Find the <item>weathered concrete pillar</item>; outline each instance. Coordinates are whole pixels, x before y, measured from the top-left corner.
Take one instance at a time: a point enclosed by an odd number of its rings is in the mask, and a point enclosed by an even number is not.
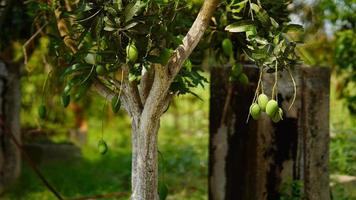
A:
[[[303,191],[306,199],[312,199],[329,200],[328,173],[327,167],[328,163],[329,124],[328,120],[329,106],[329,70],[324,68],[299,68],[294,73],[297,85],[297,98],[292,108],[288,110],[293,98],[293,85],[288,73],[284,72],[278,76],[278,102],[285,112],[283,121],[275,124],[264,114],[258,121],[252,120],[245,124],[249,108],[253,98],[259,73],[258,69],[249,67],[244,69],[250,78],[249,86],[230,85],[228,81],[228,68],[216,68],[212,70],[211,84],[210,117],[209,199],[214,200],[278,200],[282,195],[288,195],[290,189],[301,183],[299,190]],[[274,74],[265,74],[263,78],[265,93],[270,97],[274,79]],[[314,171],[319,171],[315,175],[323,178],[315,185],[313,177]],[[316,98],[322,102],[315,106]],[[310,110],[314,110],[314,114],[309,114]],[[319,193],[317,198],[312,197]],[[311,137],[312,133],[317,136]],[[321,193],[326,194],[320,197]]]
[[[302,88],[301,99],[302,103],[301,113],[303,117],[300,119],[301,123],[301,128],[304,138],[304,175],[305,193],[309,200],[326,200],[330,199],[328,166],[329,156],[329,105],[330,73],[328,68],[304,68],[302,71]]]

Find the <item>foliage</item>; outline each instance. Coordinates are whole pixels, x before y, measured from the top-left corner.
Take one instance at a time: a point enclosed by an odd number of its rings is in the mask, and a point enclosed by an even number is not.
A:
[[[340,30],[347,29],[352,29],[356,28],[356,13],[354,12],[356,8],[355,6],[355,2],[352,0],[343,0],[339,1],[331,0],[323,0],[318,2],[317,1],[317,6],[318,14],[322,14],[321,15],[317,16],[322,18],[322,20],[327,20],[333,23],[335,25],[340,27],[336,28]]]
[[[344,131],[346,132],[336,134],[331,138],[330,153],[330,169],[331,173],[343,174],[347,174],[352,176],[356,176],[356,150],[354,145],[353,145],[356,141],[356,136],[354,133],[353,135],[351,131]]]
[[[342,77],[342,80],[339,81],[338,90],[339,98],[341,98],[348,102],[348,109],[350,110],[351,114],[356,115],[356,90],[355,92],[356,83],[356,31],[352,30],[343,30],[345,31],[340,31],[336,33],[336,37],[334,51],[334,57],[336,68],[336,73]]]
[[[81,98],[87,91],[94,80],[99,80],[112,90],[117,92],[121,90],[116,81],[124,81],[126,76],[131,83],[140,84],[142,70],[149,70],[155,64],[166,65],[173,49],[181,43],[182,37],[191,25],[194,19],[190,13],[197,12],[195,5],[201,5],[200,1],[138,1],[110,1],[90,0],[67,4],[55,0],[51,4],[39,3],[42,13],[37,21],[48,21],[51,27],[47,31],[51,38],[52,57],[57,58],[52,61],[54,74],[64,80],[68,90],[64,91],[65,95],[73,95],[77,99]],[[294,51],[296,44],[286,37],[285,33],[291,30],[302,30],[299,25],[289,24],[287,5],[292,2],[281,0],[277,3],[270,1],[232,1],[223,1],[215,15],[214,23],[199,48],[205,52],[198,51],[192,55],[192,61],[188,60],[171,86],[171,92],[178,94],[190,93],[190,88],[202,85],[206,80],[200,75],[199,70],[195,65],[202,62],[201,55],[217,60],[220,64],[229,63],[235,66],[236,60],[243,61],[242,52],[252,61],[268,72],[275,72],[284,70],[295,65],[298,59]],[[231,38],[234,45],[233,52],[222,54],[221,41],[227,38]],[[247,83],[247,78],[245,74],[232,71],[232,80],[238,80],[242,83]],[[129,74],[120,74],[125,67],[129,67]],[[230,34],[225,31],[231,32],[236,34]],[[68,67],[63,69],[63,65]]]
[[[236,61],[244,61],[243,52],[245,52],[249,59],[255,62],[259,67],[274,68],[277,61],[281,71],[286,63],[294,64],[287,61],[296,61],[296,56],[293,51],[295,43],[290,41],[285,37],[285,33],[291,30],[302,30],[299,25],[289,24],[288,11],[286,7],[290,2],[286,1],[280,1],[277,3],[269,1],[257,2],[248,0],[240,1],[231,0],[233,1],[224,1],[214,16],[214,23],[208,31],[208,40],[201,42],[206,45],[211,44],[212,57],[214,55],[216,62],[223,64]],[[226,38],[231,38],[234,48],[233,58],[228,59],[224,58],[221,47],[221,43]],[[270,57],[270,60],[266,60],[266,57]]]
[[[118,79],[128,76],[129,81],[136,84],[140,83],[142,69],[150,69],[153,64],[166,64],[173,49],[181,43],[182,35],[186,33],[193,20],[191,16],[186,14],[190,11],[184,8],[184,2],[180,1],[81,1],[73,7],[73,11],[67,11],[59,1],[55,1],[50,5],[42,3],[42,10],[47,12],[41,16],[43,21],[49,21],[51,29],[47,30],[51,37],[51,57],[56,58],[52,61],[53,73],[64,81],[67,89],[64,93],[68,95],[73,95],[75,99],[80,99],[90,87],[94,79],[101,81],[114,91],[118,92],[120,90],[114,82]],[[199,70],[188,61],[172,85],[171,91],[178,94],[190,93],[190,87],[195,87],[207,81],[199,74]],[[123,67],[129,67],[129,74],[121,74]],[[57,32],[56,26],[62,27]],[[182,10],[176,13],[175,10]],[[101,72],[97,72],[99,67]]]
[[[284,184],[281,189],[281,193],[280,200],[302,200],[304,199],[303,188],[303,182],[300,180],[291,180],[285,183]]]
[[[355,200],[356,198],[355,191],[351,189],[347,190],[344,185],[340,184],[337,184],[332,187],[332,199],[339,200]],[[352,194],[353,193],[355,194]]]
[[[299,13],[300,17],[306,25],[306,33],[305,37],[307,41],[307,45],[300,49],[303,60],[310,65],[324,65],[332,67],[333,71],[339,76],[337,85],[338,98],[343,99],[354,118],[356,111],[356,95],[353,90],[356,81],[355,62],[356,57],[355,50],[356,39],[355,34],[356,23],[355,4],[353,0],[343,0],[339,1],[331,0],[320,0],[310,4],[303,2],[298,2],[295,10]]]

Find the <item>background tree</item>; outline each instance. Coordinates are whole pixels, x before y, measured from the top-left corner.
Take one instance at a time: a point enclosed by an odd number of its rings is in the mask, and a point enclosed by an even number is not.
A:
[[[324,65],[332,67],[334,72],[337,77],[337,82],[336,91],[339,98],[344,100],[352,116],[354,116],[356,112],[356,95],[354,89],[356,77],[356,65],[355,46],[356,42],[355,37],[356,22],[355,3],[350,0],[335,1],[329,0],[320,0],[307,3],[300,1],[296,1],[294,11],[305,26],[305,32],[304,37],[306,45],[299,49],[303,60],[310,65]]]
[[[22,1],[14,1],[2,0],[0,3],[0,35],[1,39],[0,44],[0,120],[1,127],[0,132],[0,194],[20,175],[21,163],[20,153],[8,135],[10,129],[12,133],[20,142],[21,137],[20,134],[20,75],[21,62],[16,61],[16,55],[13,50],[16,49],[16,41],[29,37],[30,24],[32,20],[25,11],[25,8]]]

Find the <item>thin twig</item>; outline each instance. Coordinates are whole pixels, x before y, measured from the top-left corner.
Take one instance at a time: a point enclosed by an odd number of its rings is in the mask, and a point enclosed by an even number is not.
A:
[[[37,35],[41,33],[40,32],[44,29],[43,28],[49,23],[47,22],[39,28],[25,43],[22,48],[23,49],[24,57],[24,63],[26,66],[28,62],[27,47],[28,46],[30,42],[32,42]]]
[[[288,109],[289,110],[290,110],[294,103],[296,99],[297,92],[297,88],[295,80],[291,72],[289,67],[288,66],[287,70],[292,80],[293,84],[294,93],[292,102]]]
[[[221,125],[225,124],[225,120],[227,115],[228,110],[232,95],[233,87],[230,83],[228,86],[228,92],[225,102],[222,115],[221,121]]]
[[[45,91],[47,86],[48,80],[52,73],[52,69],[47,75],[44,83],[42,89],[42,99],[41,100],[42,104],[44,104],[45,94],[46,94]]]
[[[262,86],[262,94],[263,92],[262,80],[263,72],[263,66],[261,66],[260,69],[259,79],[258,82],[257,87],[255,91],[254,97],[251,103],[251,105],[256,101],[258,92],[259,92],[260,86]],[[249,111],[246,121],[246,123],[248,123],[250,116],[250,111]]]
[[[123,83],[124,79],[123,81],[124,77],[124,70],[121,70],[121,81],[119,93],[119,98],[121,98],[121,94],[123,86]]]
[[[278,63],[276,60],[275,71],[275,80],[272,90],[272,96],[271,98],[276,100],[276,96],[274,96],[278,94],[274,94],[277,92],[275,92],[276,90],[278,79]]]
[[[83,22],[84,22],[96,16],[102,9],[100,9],[92,15],[84,19],[79,20],[75,20],[80,23]]]

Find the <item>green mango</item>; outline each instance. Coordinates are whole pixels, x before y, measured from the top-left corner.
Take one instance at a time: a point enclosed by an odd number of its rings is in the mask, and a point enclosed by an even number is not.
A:
[[[273,122],[277,123],[281,120],[284,118],[282,118],[283,116],[283,110],[280,108],[279,108],[275,115],[271,118]]]
[[[63,94],[62,95],[62,99],[61,97],[63,107],[65,108],[69,105],[70,101],[70,95],[69,95],[65,93]]]
[[[273,100],[272,100],[268,101],[268,102],[266,106],[266,111],[267,115],[271,117],[271,118],[275,116],[275,115],[278,111],[279,108],[278,105],[277,101]]]
[[[229,56],[233,54],[233,45],[230,39],[227,38],[222,41],[222,45],[223,53],[227,56]]]
[[[132,62],[132,63],[136,62],[136,61],[138,57],[138,51],[136,47],[132,42],[131,44],[127,45],[126,49],[126,53],[128,61]]]
[[[241,73],[238,78],[240,84],[245,85],[247,85],[249,82],[248,76],[244,73]]]
[[[259,118],[261,114],[261,110],[260,106],[256,103],[253,103],[250,107],[250,113],[253,119],[257,120]]]
[[[45,119],[47,115],[47,111],[46,106],[42,104],[42,105],[39,106],[38,110],[38,114],[41,119]]]
[[[241,64],[237,63],[233,65],[232,68],[232,76],[237,77],[239,77],[241,74],[243,70],[243,68]]]
[[[103,65],[97,65],[96,68],[96,73],[101,76],[106,74],[107,70],[106,69]]]
[[[262,94],[261,93],[258,97],[258,104],[263,112],[264,110],[265,112],[266,108],[267,104],[269,100],[270,99],[266,96],[268,95]]]
[[[106,154],[107,150],[108,152],[108,147],[106,142],[102,139],[101,139],[98,144],[99,153],[103,155]]]

